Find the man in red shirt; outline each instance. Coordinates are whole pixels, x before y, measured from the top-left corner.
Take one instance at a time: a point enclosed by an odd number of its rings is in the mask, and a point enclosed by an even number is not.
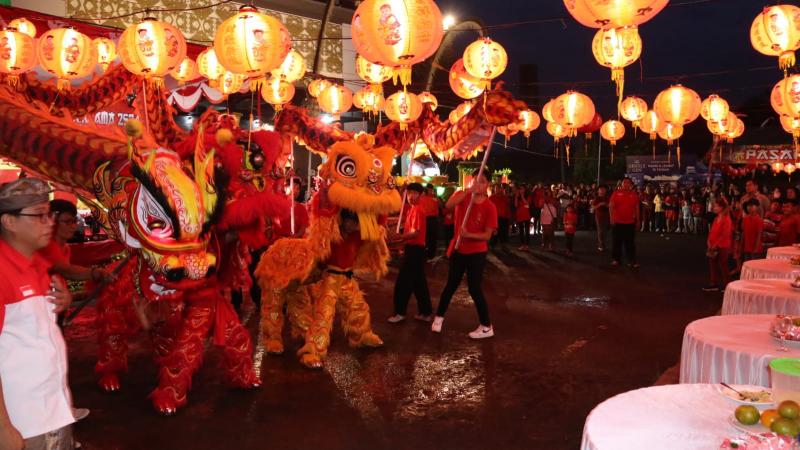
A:
[[[782,204],[782,209],[783,215],[778,225],[778,246],[789,246],[797,242],[798,231],[800,233],[800,222],[797,216],[794,212],[795,206],[793,202],[787,201]]]
[[[635,230],[640,222],[639,201],[638,195],[633,189],[633,180],[627,177],[622,182],[621,188],[616,190],[612,195],[609,202],[610,219],[612,227],[613,253],[612,265],[616,266],[620,264],[623,246],[625,248],[628,265],[634,268],[640,267],[636,260],[635,241]]]
[[[497,228],[497,211],[493,203],[488,200],[487,192],[489,184],[487,168],[480,176],[476,176],[469,191],[459,191],[452,195],[446,205],[446,209],[455,209],[455,235],[448,248],[449,270],[447,283],[441,295],[436,314],[431,328],[433,332],[440,333],[445,314],[451,300],[466,272],[468,289],[478,312],[480,323],[477,329],[468,335],[473,339],[488,338],[494,336],[493,328],[490,320],[488,306],[482,288],[482,281],[489,241]],[[464,220],[472,197],[472,202],[467,221]]]
[[[53,217],[48,204],[49,187],[42,181],[30,178],[24,178],[0,186],[0,448],[18,450],[23,448],[65,450],[73,448],[71,425],[75,420],[71,406],[71,395],[68,387],[66,345],[60,330],[56,324],[56,316],[70,305],[71,297],[65,286],[48,274],[49,264],[36,252],[50,243],[53,230]]]
[[[408,202],[410,206],[406,213],[402,235],[395,236],[392,240],[404,242],[404,254],[394,289],[394,310],[395,314],[387,320],[391,323],[398,323],[404,321],[408,303],[413,292],[417,301],[418,313],[414,318],[429,323],[432,319],[432,306],[425,272],[426,258],[425,246],[426,240],[426,219],[419,202],[424,190],[420,183],[410,183],[406,189]]]

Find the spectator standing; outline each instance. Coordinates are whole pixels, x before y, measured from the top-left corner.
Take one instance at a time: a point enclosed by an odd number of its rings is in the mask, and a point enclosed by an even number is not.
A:
[[[795,204],[789,201],[785,201],[782,205],[783,216],[778,224],[778,237],[777,246],[790,246],[797,242],[798,231],[800,233],[800,222],[795,212]]]
[[[664,234],[666,227],[666,223],[664,205],[664,196],[662,190],[659,188],[656,192],[653,199],[654,210],[655,220],[655,232]]]
[[[531,210],[531,214],[533,222],[532,229],[532,234],[542,234],[541,219],[541,212],[544,205],[544,196],[546,188],[544,186],[540,181],[533,190],[532,195]]]
[[[748,214],[742,219],[742,233],[743,261],[746,261],[760,258],[763,252],[762,237],[764,226],[763,218],[759,214],[759,205],[758,201],[753,199],[744,204]]]
[[[574,240],[577,228],[578,220],[578,215],[573,206],[568,206],[564,215],[564,228],[566,247],[567,251],[566,252],[567,256],[573,256],[573,250]]]
[[[544,196],[544,203],[541,216],[542,232],[542,242],[541,247],[549,251],[553,251],[553,247],[555,228],[555,223],[558,219],[558,208],[554,199],[550,191],[545,191]]]
[[[594,210],[597,233],[597,249],[601,252],[605,251],[608,231],[610,226],[610,218],[608,206],[608,190],[606,186],[601,186],[597,188],[597,195],[593,201],[592,204]]]
[[[493,187],[493,193],[490,198],[490,199],[497,209],[498,221],[498,229],[497,233],[493,238],[493,243],[498,242],[502,245],[508,244],[509,231],[511,215],[511,200],[507,193],[507,185],[503,184],[495,184]]]
[[[707,256],[709,260],[710,274],[710,284],[706,287],[702,289],[705,291],[718,291],[727,285],[729,277],[729,268],[728,264],[732,242],[733,225],[729,214],[727,201],[721,197],[717,197],[714,204],[714,211],[716,215],[711,227],[707,241]]]
[[[635,238],[635,230],[640,220],[639,209],[639,199],[637,194],[633,189],[633,180],[627,176],[623,181],[620,189],[616,190],[612,195],[609,202],[610,220],[611,220],[613,245],[612,265],[618,266],[621,261],[623,246],[625,250],[628,264],[632,268],[640,267],[636,259]]]
[[[515,219],[520,235],[520,245],[519,250],[526,251],[529,249],[530,239],[530,234],[529,229],[531,217],[530,212],[530,200],[526,185],[522,184],[517,187],[514,198],[515,212]]]
[[[752,200],[758,201],[759,205],[759,215],[763,217],[770,211],[770,200],[767,196],[760,192],[758,182],[754,179],[749,179],[745,185],[746,193],[741,199],[742,202],[746,202]]]

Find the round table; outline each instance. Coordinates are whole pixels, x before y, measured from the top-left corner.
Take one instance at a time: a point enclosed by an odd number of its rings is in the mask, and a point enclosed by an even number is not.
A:
[[[793,279],[800,276],[800,266],[791,265],[787,260],[773,259],[759,259],[745,262],[742,267],[740,279],[746,280],[753,279],[777,278],[788,279]]]
[[[638,450],[650,448],[664,448],[685,450],[718,449],[725,439],[743,435],[728,421],[737,405],[723,397],[717,390],[717,385],[707,384],[681,384],[650,387],[622,393],[599,404],[587,417],[584,428],[581,450]]]
[[[725,290],[721,315],[748,314],[773,314],[800,315],[800,290],[790,286],[790,281],[785,279],[757,279],[753,280],[740,280],[729,283]]]
[[[790,350],[786,352],[778,352],[779,342],[769,335],[769,324],[776,316],[769,314],[759,315],[732,315],[707,317],[690,323],[685,330],[682,347],[680,369],[680,383],[719,383],[759,385],[769,387],[770,383],[768,364],[774,358],[781,357],[800,358],[800,348],[787,346]]]
[[[800,248],[792,246],[783,246],[781,247],[772,247],[767,250],[766,258],[769,259],[790,260],[791,258],[796,256],[800,256]]]

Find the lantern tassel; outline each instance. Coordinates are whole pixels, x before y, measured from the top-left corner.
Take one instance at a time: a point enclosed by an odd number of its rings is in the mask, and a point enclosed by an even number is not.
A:
[[[610,160],[611,165],[615,164],[614,163],[615,153],[615,145],[612,141],[611,151],[611,155]]]
[[[250,91],[253,92],[259,92],[262,88],[264,86],[267,84],[267,79],[263,76],[258,76],[260,77],[250,79]]]
[[[676,152],[678,166],[679,171],[680,170],[681,164],[681,150],[679,140],[677,145]]]
[[[70,80],[66,79],[59,78],[56,83],[57,90],[60,91],[65,91],[70,89],[71,85]]]
[[[620,112],[623,98],[624,84],[624,68],[616,68],[612,70],[612,74],[611,78],[616,84],[616,93],[618,97],[618,117]]]
[[[402,86],[406,86],[411,83],[411,66],[402,66],[394,70],[393,75],[393,83],[397,84],[398,79]]]
[[[779,67],[784,70],[785,78],[789,68],[794,67],[796,63],[796,59],[794,51],[787,51],[779,56]]]
[[[570,146],[569,141],[566,145],[566,158],[567,166],[570,166]]]

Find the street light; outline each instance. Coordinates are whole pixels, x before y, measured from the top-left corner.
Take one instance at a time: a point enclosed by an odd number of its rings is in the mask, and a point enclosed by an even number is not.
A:
[[[456,20],[454,16],[450,14],[447,14],[443,19],[443,27],[445,31],[449,30],[456,22]]]

